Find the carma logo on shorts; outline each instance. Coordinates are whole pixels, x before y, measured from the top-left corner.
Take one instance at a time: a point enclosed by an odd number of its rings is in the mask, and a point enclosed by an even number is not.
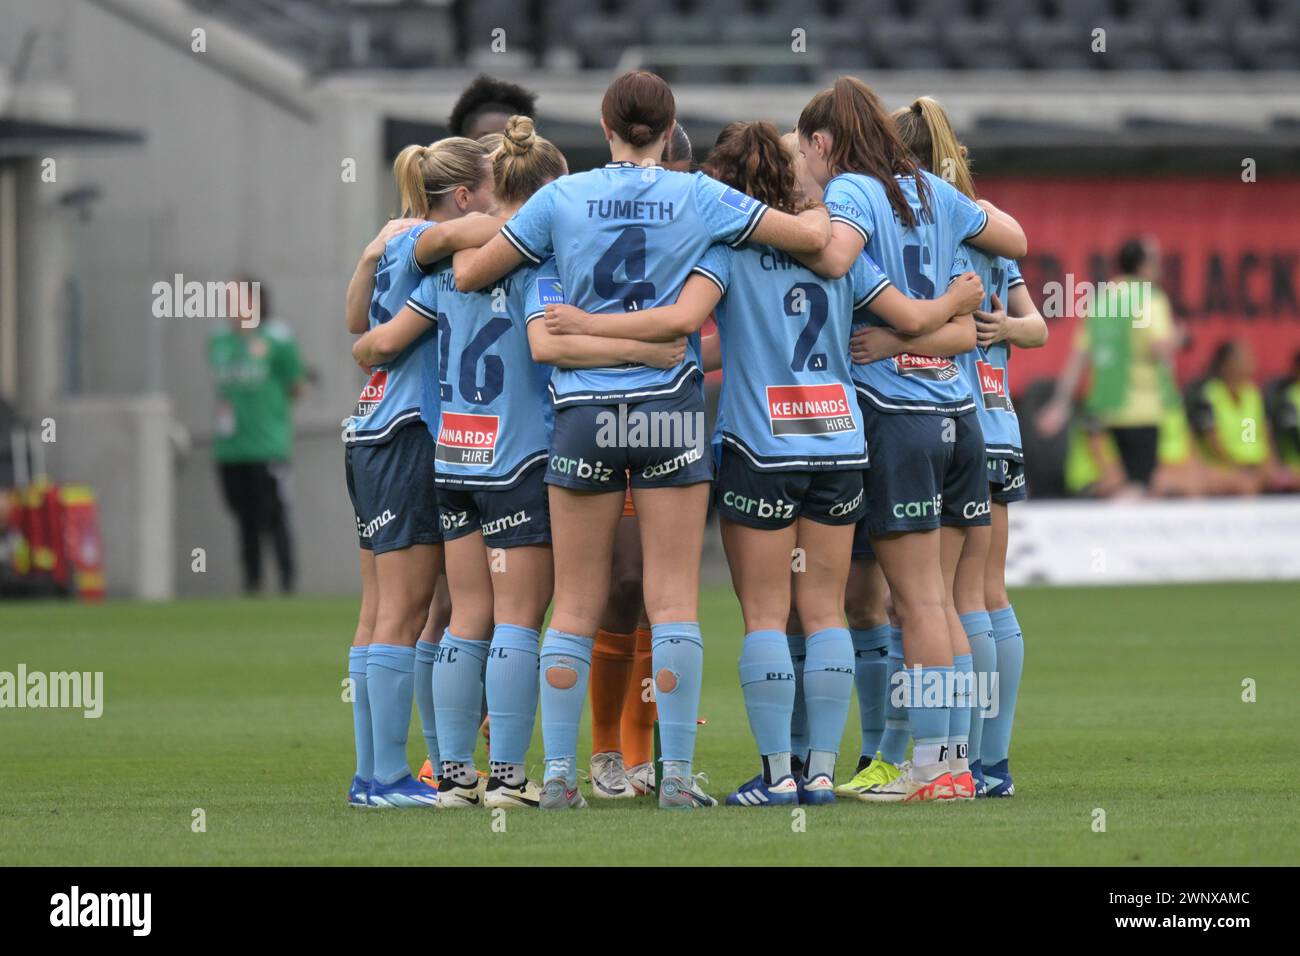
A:
[[[367,539],[372,537],[375,532],[395,519],[395,514],[386,508],[384,512],[367,523],[363,525],[360,518],[357,519],[358,523],[358,529],[360,536]]]
[[[908,502],[894,503],[892,513],[895,518],[925,518],[939,515],[942,510],[943,504],[942,494],[937,494],[932,498]]]

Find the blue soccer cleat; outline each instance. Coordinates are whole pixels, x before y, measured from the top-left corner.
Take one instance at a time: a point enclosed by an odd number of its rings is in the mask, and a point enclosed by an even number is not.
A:
[[[370,782],[354,774],[347,795],[347,804],[352,807],[361,808],[367,808],[371,806],[369,799]]]
[[[409,774],[390,784],[374,783],[369,794],[370,805],[377,808],[398,809],[427,807],[431,808],[437,805],[439,791],[435,788],[417,780]]]
[[[1011,797],[1016,793],[1009,769],[1008,760],[1005,759],[983,770],[986,787],[985,796],[991,798],[997,797],[1002,798]]]
[[[793,806],[798,804],[798,786],[793,777],[788,775],[769,785],[764,782],[761,774],[743,784],[735,791],[725,798],[725,805],[730,806],[756,807],[765,806]]]
[[[979,759],[970,764],[970,772],[975,782],[976,797],[983,797],[987,796],[987,784],[983,775],[982,763]]]
[[[800,778],[798,782],[798,802],[803,805],[821,805],[832,804],[836,802],[835,790],[833,782],[829,776],[824,774],[820,774],[810,779]]]

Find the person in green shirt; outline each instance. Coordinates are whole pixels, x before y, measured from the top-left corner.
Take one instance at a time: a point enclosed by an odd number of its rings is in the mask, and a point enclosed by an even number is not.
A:
[[[230,294],[227,320],[210,334],[208,356],[217,391],[213,452],[225,502],[236,519],[245,592],[258,593],[262,583],[261,543],[264,536],[269,537],[276,560],[282,592],[292,592],[295,581],[295,565],[286,494],[293,439],[292,404],[301,391],[304,374],[299,350],[286,324],[262,317],[270,315],[266,286],[258,281],[242,279]]]
[[[1190,410],[1190,418],[1205,459],[1212,470],[1229,479],[1232,492],[1240,494],[1258,494],[1268,491],[1288,491],[1294,489],[1293,477],[1278,461],[1271,438],[1263,394],[1253,380],[1254,364],[1250,348],[1242,341],[1228,340],[1221,343],[1212,357],[1207,376],[1197,389]]]
[[[1159,287],[1159,252],[1154,240],[1129,239],[1118,252],[1120,275],[1101,285],[1089,313],[1079,324],[1073,350],[1052,398],[1040,412],[1036,423],[1045,436],[1056,435],[1070,420],[1072,399],[1086,369],[1092,371],[1083,402],[1084,408],[1109,434],[1117,450],[1130,492],[1147,494],[1158,460],[1159,430],[1167,412],[1179,403],[1172,370],[1172,359],[1178,343],[1169,301]]]

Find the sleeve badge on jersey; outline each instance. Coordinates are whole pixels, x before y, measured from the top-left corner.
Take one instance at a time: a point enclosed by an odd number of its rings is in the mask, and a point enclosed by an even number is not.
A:
[[[747,194],[733,188],[729,187],[718,197],[720,202],[743,213],[747,213],[754,207],[756,200]]]
[[[565,300],[560,281],[553,277],[543,277],[536,280],[536,287],[539,301],[541,305],[556,304],[563,304]]]

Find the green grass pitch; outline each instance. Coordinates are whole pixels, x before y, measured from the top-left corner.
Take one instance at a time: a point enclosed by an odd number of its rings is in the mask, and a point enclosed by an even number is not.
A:
[[[805,811],[725,808],[688,814],[658,813],[650,800],[593,804],[585,813],[507,813],[503,828],[488,811],[357,811],[342,801],[353,760],[350,706],[340,699],[356,599],[243,600],[90,606],[0,605],[0,671],[104,671],[105,706],[98,721],[72,711],[0,709],[0,864],[241,864],[1083,864],[1296,864],[1300,811],[1297,795],[1300,664],[1296,583],[1239,585],[1026,590],[1014,595],[1028,650],[1012,760],[1019,792],[1012,800],[917,806],[847,804]],[[757,768],[735,674],[741,631],[738,607],[730,591],[710,590],[703,597],[706,668],[696,763],[719,798]],[[855,706],[844,737],[838,776],[850,775],[859,748]],[[422,740],[413,721],[409,752],[413,768],[422,760]],[[1257,702],[1242,702],[1245,678],[1257,681]],[[194,809],[204,810],[207,832],[192,832]],[[1105,833],[1093,829],[1096,810],[1105,812]],[[540,766],[540,745],[535,738],[529,769]]]

